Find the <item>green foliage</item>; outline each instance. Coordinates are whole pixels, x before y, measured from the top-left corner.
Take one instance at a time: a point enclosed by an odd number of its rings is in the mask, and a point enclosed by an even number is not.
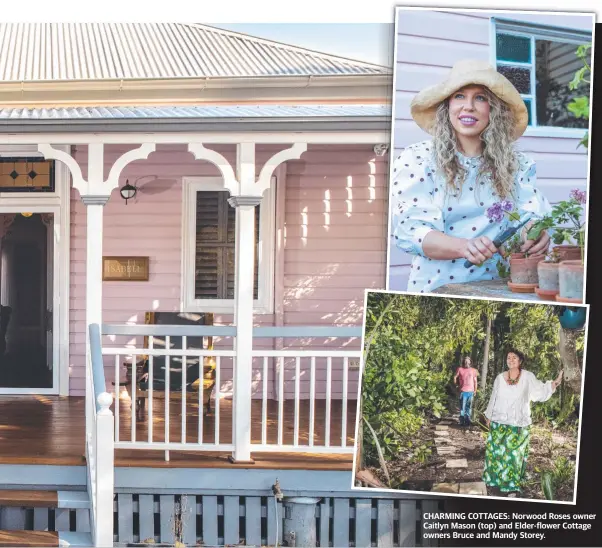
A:
[[[572,485],[574,480],[575,472],[575,465],[572,461],[565,457],[560,457],[555,460],[552,472],[553,472],[553,479],[555,487],[559,488],[564,485]]]
[[[568,110],[574,115],[578,118],[589,118],[589,99],[586,97],[578,97],[571,102],[568,106]]]
[[[544,495],[547,500],[554,500],[555,492],[553,484],[553,476],[551,472],[547,471],[541,474],[541,484]]]
[[[527,360],[524,366],[542,380],[555,378],[561,366],[559,350],[559,321],[553,307],[528,303],[453,299],[379,293],[369,293],[367,300],[364,366],[362,389],[362,413],[373,428],[386,459],[405,457],[418,461],[428,457],[427,447],[421,449],[420,433],[426,422],[443,415],[452,392],[452,379],[463,355],[473,355],[475,367],[480,369],[488,319],[492,319],[488,377],[484,390],[479,390],[474,400],[475,420],[482,420],[482,414],[487,405],[494,378],[505,366],[505,352],[511,345],[524,352]],[[572,412],[579,397],[575,395],[573,400],[566,399],[561,409],[560,397],[555,396],[546,402],[534,404],[532,409],[534,422],[543,421],[552,426],[574,422]],[[366,461],[377,462],[377,452],[369,432],[364,431],[363,448]],[[582,335],[576,345],[582,349]]]
[[[503,259],[498,259],[497,263],[496,264],[497,271],[500,278],[507,278],[511,275],[510,274],[509,266],[507,261]]]
[[[564,456],[557,458],[551,468],[543,471],[541,475],[542,492],[547,500],[555,500],[557,492],[562,489],[567,489],[572,490],[575,476],[575,464]]]
[[[576,52],[577,57],[582,61],[583,65],[575,74],[569,85],[570,90],[575,90],[583,86],[587,86],[588,95],[575,97],[567,107],[570,113],[577,118],[581,118],[589,120],[590,102],[589,93],[589,89],[591,73],[590,61],[591,53],[590,55],[591,44],[584,44],[579,46]],[[579,144],[587,149],[589,144],[587,131],[585,136]]]
[[[432,454],[432,448],[426,444],[422,444],[416,448],[411,458],[411,461],[419,463],[424,464]]]
[[[504,245],[505,252],[509,254],[514,253],[520,253],[522,245],[522,239],[520,233],[517,233],[509,239]]]
[[[583,251],[585,240],[585,227],[582,221],[583,211],[583,205],[576,197],[572,196],[570,199],[559,202],[553,206],[552,211],[534,223],[527,233],[528,238],[534,240],[538,238],[543,230],[552,230],[551,238],[554,244],[559,245],[565,243],[573,243],[579,245]]]

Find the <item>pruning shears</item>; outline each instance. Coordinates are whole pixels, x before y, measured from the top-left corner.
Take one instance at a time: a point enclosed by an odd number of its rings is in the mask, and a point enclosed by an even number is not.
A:
[[[495,238],[492,243],[497,249],[512,237],[524,226],[531,220],[530,216],[524,221],[515,227],[511,227],[507,229]],[[469,268],[475,265],[467,259],[464,264],[465,268]]]

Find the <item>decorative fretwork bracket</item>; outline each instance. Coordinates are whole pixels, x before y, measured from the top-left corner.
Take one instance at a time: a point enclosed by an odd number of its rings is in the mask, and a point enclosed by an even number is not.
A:
[[[231,196],[262,196],[265,190],[269,188],[272,176],[276,168],[282,163],[291,159],[298,159],[307,149],[307,143],[295,143],[291,147],[274,154],[264,165],[257,179],[256,176],[255,151],[255,143],[249,142],[237,143],[236,169],[234,169],[228,160],[221,154],[213,150],[208,149],[201,143],[189,143],[188,148],[189,152],[193,154],[197,160],[204,159],[214,164],[219,170],[224,180],[224,187],[229,191]]]
[[[67,166],[71,173],[74,187],[79,191],[81,197],[89,196],[104,197],[108,198],[113,190],[119,186],[119,178],[124,168],[131,162],[147,158],[151,152],[155,151],[156,143],[144,143],[137,148],[124,153],[115,162],[109,172],[108,178],[104,181],[104,143],[88,143],[88,178],[84,179],[81,168],[77,161],[67,152],[53,148],[51,144],[42,143],[37,145],[39,151],[45,158],[60,161]]]

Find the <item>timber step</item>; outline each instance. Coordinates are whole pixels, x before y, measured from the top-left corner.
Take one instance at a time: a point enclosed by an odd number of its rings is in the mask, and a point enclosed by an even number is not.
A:
[[[0,546],[7,547],[41,547],[45,546],[52,547],[59,547],[59,535],[57,532],[43,531],[0,531]]]
[[[0,489],[0,507],[16,507],[39,508],[56,508],[83,509],[90,508],[90,502],[87,492],[83,491],[59,491],[37,490],[18,490]]]
[[[4,531],[0,530],[0,547],[88,547],[92,546],[91,537],[89,533],[61,533],[46,531]]]

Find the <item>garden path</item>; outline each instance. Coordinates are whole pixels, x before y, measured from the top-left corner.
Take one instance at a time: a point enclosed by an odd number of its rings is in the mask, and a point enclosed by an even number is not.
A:
[[[440,469],[441,481],[435,482],[430,492],[463,494],[470,495],[487,495],[486,486],[481,479],[484,463],[484,439],[477,426],[465,427],[460,425],[457,416],[449,415],[441,420],[438,424],[431,427],[436,453],[443,465]]]

